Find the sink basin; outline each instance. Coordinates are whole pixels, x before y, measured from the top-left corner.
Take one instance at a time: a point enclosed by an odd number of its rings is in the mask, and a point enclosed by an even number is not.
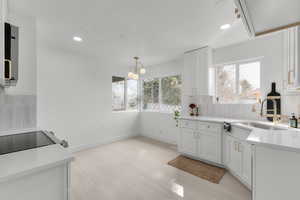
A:
[[[274,125],[268,124],[257,122],[240,122],[240,124],[247,126],[261,129],[268,130],[287,130],[287,128],[283,127],[276,126]]]

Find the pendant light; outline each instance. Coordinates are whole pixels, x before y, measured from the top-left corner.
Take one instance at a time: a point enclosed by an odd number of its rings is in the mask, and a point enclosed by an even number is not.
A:
[[[128,78],[132,79],[137,80],[141,77],[140,76],[145,74],[146,73],[146,69],[144,67],[140,61],[139,63],[139,57],[134,57],[135,63],[134,71],[133,72],[129,72],[128,74]],[[140,67],[139,65],[140,63]]]

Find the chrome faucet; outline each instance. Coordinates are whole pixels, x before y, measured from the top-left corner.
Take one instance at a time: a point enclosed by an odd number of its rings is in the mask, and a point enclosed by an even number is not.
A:
[[[263,116],[269,117],[273,117],[273,123],[275,124],[279,123],[280,119],[280,117],[278,117],[277,104],[276,100],[274,99],[269,99],[267,98],[263,100],[261,104],[261,114],[260,112],[261,117],[265,117]],[[270,111],[274,111],[272,115],[271,115],[267,113],[266,114],[265,116],[263,113],[263,109],[264,103],[268,101],[269,100],[271,100],[273,102],[273,106],[274,105],[272,110],[270,109],[268,110],[267,108],[266,112]]]

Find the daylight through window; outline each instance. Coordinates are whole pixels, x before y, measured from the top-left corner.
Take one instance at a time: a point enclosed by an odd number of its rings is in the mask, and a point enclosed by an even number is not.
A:
[[[115,111],[136,110],[138,109],[138,81],[136,80],[132,80],[121,77],[113,76],[112,79],[112,110]]]
[[[177,75],[178,76],[170,76],[161,78],[147,79],[143,80],[143,110],[149,111],[153,111],[172,112],[176,109],[180,109],[181,105],[181,85],[182,83],[181,76]]]
[[[260,61],[255,62],[237,63],[233,64],[220,66],[216,68],[216,101],[219,103],[244,103],[244,104],[256,102],[261,96],[260,85]]]

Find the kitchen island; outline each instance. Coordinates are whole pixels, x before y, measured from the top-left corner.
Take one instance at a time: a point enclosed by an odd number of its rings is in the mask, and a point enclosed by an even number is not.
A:
[[[73,159],[72,154],[59,144],[54,144],[50,145],[6,154],[0,156],[0,189],[1,199],[18,200],[22,199],[23,200],[69,200],[70,198],[69,192],[70,182],[70,163]],[[18,135],[21,131],[17,131]],[[8,134],[14,134],[13,132]]]

